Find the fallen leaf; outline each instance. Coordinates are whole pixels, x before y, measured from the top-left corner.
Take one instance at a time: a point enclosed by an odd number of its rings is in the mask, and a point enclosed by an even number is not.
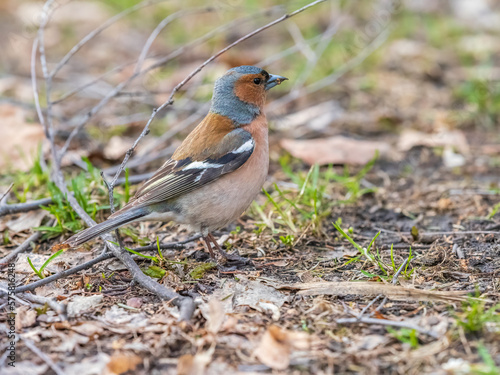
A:
[[[36,227],[40,226],[43,219],[47,214],[48,212],[44,210],[36,210],[38,211],[33,211],[26,213],[20,215],[17,219],[8,221],[6,225],[7,225],[8,229],[17,233]]]
[[[331,164],[364,165],[372,159],[378,150],[380,155],[387,155],[390,149],[389,143],[361,140],[357,140],[341,136],[337,136],[324,139],[320,138],[308,140],[303,140],[283,139],[280,145],[293,156],[302,160],[309,165],[318,164],[322,165]]]
[[[315,105],[285,116],[277,121],[276,128],[289,134],[293,134],[293,136],[298,138],[306,132],[313,131],[320,132],[332,124],[332,122],[342,117],[344,113],[344,109],[340,106],[338,101],[332,100]],[[300,131],[296,130],[301,127]]]
[[[72,326],[71,329],[81,335],[89,337],[94,338],[100,334],[103,330],[103,329],[100,324],[100,323],[94,321],[90,321],[76,326]]]
[[[462,155],[454,152],[451,146],[446,146],[444,149],[442,156],[444,166],[451,169],[452,168],[460,167],[464,165],[465,165],[466,161],[465,157]]]
[[[136,308],[140,308],[142,306],[143,302],[141,298],[137,297],[131,297],[133,298],[129,298],[126,303],[128,306]]]
[[[107,368],[107,365],[111,358],[106,354],[101,352],[94,356],[87,356],[75,363],[71,364],[66,364],[63,369],[66,374],[91,375],[101,374],[105,375],[110,373]]]
[[[122,137],[117,136],[113,136],[108,142],[104,151],[104,156],[109,159],[114,160],[118,159],[123,157],[128,150],[133,145],[133,141],[129,139]]]
[[[44,134],[42,126],[36,123],[28,123],[25,118],[25,111],[21,108],[13,106],[9,104],[0,104],[0,117],[2,120],[2,126],[0,126],[0,139],[4,140],[0,149],[0,169],[4,170],[10,167],[15,169],[26,170],[31,167],[39,145],[44,140]]]
[[[142,358],[132,353],[114,353],[111,357],[109,363],[108,361],[107,367],[108,371],[112,374],[120,375],[129,371],[134,371],[139,364],[142,363]]]
[[[287,369],[290,363],[290,355],[293,350],[307,350],[310,346],[311,342],[311,338],[308,334],[301,332],[294,332],[285,330],[273,325],[267,329],[254,353],[255,356],[264,364],[275,370],[283,370]]]
[[[36,323],[37,313],[34,309],[29,309],[27,306],[23,306],[17,309],[16,317],[16,320],[15,324],[17,329],[20,331],[24,328],[32,327]]]
[[[468,154],[470,150],[467,139],[464,133],[458,130],[450,130],[444,129],[436,133],[431,134],[418,131],[411,129],[407,129],[402,132],[397,145],[399,150],[403,151],[407,151],[416,146],[435,147],[443,147],[447,146],[455,148],[462,154]]]
[[[122,328],[127,329],[144,327],[148,325],[148,318],[144,312],[133,313],[114,304],[109,310],[107,310],[103,317],[104,321],[111,325],[115,325]]]
[[[235,284],[232,290],[236,292],[233,299],[233,306],[248,306],[258,311],[271,314],[273,320],[279,320],[280,314],[279,309],[287,299],[287,296],[286,296],[274,288],[257,281],[251,281],[244,279],[240,279],[241,281]]]
[[[203,375],[206,373],[205,370],[207,366],[211,361],[215,348],[213,345],[210,349],[205,352],[199,353],[195,355],[187,354],[180,357],[178,362],[177,369],[177,375]]]
[[[366,351],[372,350],[385,344],[389,341],[389,338],[383,335],[368,335],[364,336],[360,336],[356,338],[352,344],[347,350],[350,353],[355,354],[361,351]]]
[[[208,303],[208,315],[207,319],[206,326],[207,331],[216,334],[221,328],[226,316],[222,303],[215,299],[211,299]]]
[[[67,312],[69,317],[74,317],[80,315],[85,312],[95,307],[102,302],[103,296],[101,295],[95,295],[91,296],[74,296],[71,301],[68,302],[67,308]]]
[[[289,285],[283,285],[276,288],[281,289],[286,289],[299,290],[298,294],[305,295],[347,295],[351,294],[372,296],[381,294],[395,300],[403,300],[432,301],[455,302],[467,301],[467,291],[433,291],[409,288],[395,285],[372,282],[313,282],[311,283],[300,283]]]

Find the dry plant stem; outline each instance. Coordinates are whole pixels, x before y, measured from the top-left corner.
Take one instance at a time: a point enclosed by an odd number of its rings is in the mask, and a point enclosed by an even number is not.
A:
[[[51,360],[51,358],[41,351],[31,340],[27,339],[24,339],[21,335],[21,338],[24,342],[27,348],[29,349],[35,354],[39,357],[57,374],[55,375],[66,375],[66,373],[57,365]]]
[[[66,270],[60,272],[26,285],[15,288],[15,293],[20,293],[28,291],[32,291],[39,287],[50,283],[62,278],[72,275],[89,268],[101,262],[114,257],[114,254],[107,252],[89,261]],[[160,244],[160,249],[164,250],[171,249],[180,249],[184,247],[182,245],[198,239],[200,235],[196,235],[182,241],[172,243]],[[154,251],[158,249],[156,244],[145,246],[132,249],[138,252],[149,251]]]
[[[72,140],[76,135],[88,122],[94,115],[98,112],[113,98],[124,89],[124,88],[141,75],[141,71],[135,72],[127,79],[119,84],[104,97],[97,105],[92,108],[74,128],[71,132],[66,141],[59,154],[59,162],[67,151]],[[208,12],[214,10],[209,7],[188,12],[180,11],[173,14],[168,17],[168,23],[187,14],[192,14],[198,12]],[[141,55],[150,47],[146,45],[142,49]],[[50,110],[48,106],[46,110]]]
[[[402,271],[405,267],[409,260],[409,258],[406,258],[405,260],[398,269],[394,276],[393,275],[392,284],[396,285],[395,284],[397,283],[398,279],[399,276]]]
[[[409,262],[409,258],[406,258],[397,271],[393,277],[392,282],[393,285],[397,284],[398,278],[403,269],[405,268],[407,263]],[[386,295],[380,304],[376,309],[377,312],[381,310],[384,306],[388,299],[388,298]],[[379,297],[381,296],[380,294]]]
[[[185,52],[205,42],[214,36],[235,26],[241,26],[241,24],[251,19],[254,19],[256,15],[263,13],[265,15],[270,14],[281,6],[277,6],[264,11],[234,20],[224,25],[220,26],[189,43],[181,47],[167,55],[159,59],[150,66],[139,72],[139,77],[166,64],[181,55]],[[53,102],[54,105],[58,104],[73,95],[91,86],[114,73],[118,73],[130,65],[137,64],[137,60],[126,63],[116,67],[85,84],[72,90]]]
[[[13,204],[7,204],[0,206],[0,217],[6,215],[18,213],[25,212],[38,209],[41,206],[47,205],[52,203],[52,198],[45,198],[43,199],[37,200],[25,203]]]
[[[427,335],[436,339],[440,338],[437,333],[433,331],[425,329],[419,326],[410,323],[381,319],[366,317],[361,317],[359,318],[343,318],[335,320],[339,324],[351,324],[356,323],[377,324],[402,328],[413,329],[419,332]]]
[[[274,100],[267,108],[268,112],[270,113],[291,102],[300,96],[301,97],[317,92],[323,88],[331,85],[348,72],[360,64],[386,41],[390,33],[390,29],[386,29],[378,36],[364,49],[356,56],[344,64],[331,75],[309,85],[300,90],[294,91],[289,94],[284,96],[278,100]]]
[[[6,201],[7,197],[11,190],[14,184],[15,183],[11,183],[9,187],[7,189],[2,195],[0,198],[0,210],[5,203],[5,199]]]
[[[113,253],[105,253],[89,261],[69,269],[60,272],[36,281],[32,283],[18,287],[15,290],[16,293],[20,293],[34,290],[39,287],[53,282],[57,280],[79,272],[79,271],[90,268],[94,265],[103,261],[114,257]]]
[[[19,297],[33,303],[44,305],[46,304],[54,311],[64,320],[66,320],[66,304],[58,303],[55,299],[51,298],[44,297],[29,293],[22,293]]]
[[[153,1],[144,1],[136,5],[124,10],[106,21],[100,26],[88,34],[75,45],[71,49],[60,61],[55,68],[51,71],[50,75],[53,79],[55,76],[62,68],[83,46],[106,29],[114,24],[121,19],[134,12],[145,7],[167,1],[168,0],[159,0]]]

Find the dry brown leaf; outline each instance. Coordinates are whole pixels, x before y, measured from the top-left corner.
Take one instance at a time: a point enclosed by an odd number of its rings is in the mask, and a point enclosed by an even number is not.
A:
[[[221,302],[216,299],[211,299],[208,303],[208,315],[206,324],[206,328],[208,332],[215,334],[219,331],[223,324],[225,319],[226,313],[225,315],[224,307]]]
[[[126,372],[135,370],[136,368],[142,362],[142,358],[132,353],[114,353],[111,357],[109,363],[108,361],[107,367],[108,371],[112,374],[118,374],[116,375],[122,374]]]
[[[402,151],[407,151],[416,146],[437,147],[445,147],[447,146],[456,148],[461,154],[468,154],[470,150],[467,139],[464,133],[458,130],[443,130],[433,134],[418,131],[410,129],[406,129],[401,134],[398,143],[398,149]]]
[[[44,138],[44,134],[42,126],[36,123],[30,123],[26,122],[24,110],[18,107],[13,106],[9,104],[0,104],[0,117],[2,120],[2,124],[0,127],[0,139],[4,140],[0,149],[0,169],[4,169],[10,166],[16,169],[27,169],[32,166],[33,157],[36,155],[37,148]]]
[[[212,359],[213,354],[216,346],[212,346],[207,352],[198,353],[194,356],[190,354],[183,355],[179,359],[177,367],[177,375],[205,375],[205,369]]]
[[[278,289],[286,289],[299,290],[298,294],[307,295],[345,295],[352,294],[372,296],[381,294],[395,300],[402,300],[433,301],[454,302],[467,301],[467,291],[432,291],[419,289],[415,289],[389,284],[369,282],[313,282],[311,283],[300,283],[296,284],[279,286]]]
[[[136,308],[140,308],[142,306],[143,302],[142,298],[136,297],[131,297],[133,298],[129,298],[126,303],[128,306]]]
[[[19,308],[18,307],[17,311],[15,324],[17,329],[21,332],[23,328],[33,327],[32,326],[36,323],[37,313],[34,309],[30,309],[25,306],[23,306]]]
[[[377,151],[382,155],[387,154],[390,149],[389,143],[361,140],[357,140],[341,136],[337,136],[324,139],[298,140],[286,139],[281,140],[281,146],[293,156],[302,160],[310,165],[317,164],[323,165],[328,164],[337,164],[364,165],[374,157]]]
[[[301,332],[294,332],[285,330],[273,325],[267,329],[254,353],[257,358],[264,364],[276,370],[283,370],[287,369],[290,363],[290,355],[293,350],[307,350],[310,346],[311,342],[311,338],[308,334]]]
[[[17,219],[8,221],[6,225],[12,231],[18,233],[26,230],[31,228],[40,226],[43,219],[48,213],[47,211],[43,210],[36,210],[38,211],[33,211],[26,213],[20,215]]]

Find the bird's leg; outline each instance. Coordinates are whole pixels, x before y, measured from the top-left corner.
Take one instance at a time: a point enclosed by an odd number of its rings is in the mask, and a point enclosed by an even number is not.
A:
[[[215,261],[216,259],[215,255],[210,244],[210,240],[208,236],[204,236],[200,237],[202,238],[207,249],[212,259],[213,258]]]
[[[211,240],[213,242],[209,236],[203,236],[200,238],[202,238],[209,253],[211,257],[215,262],[219,271],[224,272],[230,272],[234,271],[237,267],[225,267],[220,264],[216,257],[214,253],[211,245],[210,242]],[[216,246],[218,246],[217,242],[216,244],[215,242]]]
[[[252,264],[252,262],[248,259],[240,256],[237,250],[234,253],[230,254],[223,250],[214,237],[210,232],[206,237],[215,245],[215,246],[221,255],[223,257],[228,261],[236,262],[244,264]]]

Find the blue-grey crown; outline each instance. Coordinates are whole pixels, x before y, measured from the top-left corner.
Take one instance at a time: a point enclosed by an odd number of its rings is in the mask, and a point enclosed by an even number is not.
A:
[[[240,67],[236,67],[229,70],[226,74],[230,72],[235,72],[243,75],[246,74],[257,74],[261,73],[263,69],[253,66],[238,66]]]
[[[219,114],[230,118],[236,126],[239,126],[251,123],[260,113],[259,107],[253,104],[245,102],[238,98],[234,92],[234,84],[242,75],[249,74],[257,74],[262,72],[262,69],[254,66],[239,66],[229,70],[215,82],[211,107],[210,112]]]

